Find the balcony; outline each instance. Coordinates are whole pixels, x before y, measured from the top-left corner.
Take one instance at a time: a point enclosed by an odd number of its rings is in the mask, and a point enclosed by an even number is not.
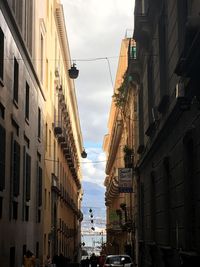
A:
[[[148,15],[144,14],[135,14],[135,22],[134,39],[135,39],[137,43],[138,41],[140,45],[144,46],[144,48],[148,48],[149,44],[150,36],[150,30],[151,32],[150,24],[149,20]]]
[[[61,135],[57,136],[58,143],[61,144],[59,143],[64,143],[65,141],[65,137],[62,133]]]
[[[79,211],[78,209],[77,216],[78,220],[81,222],[83,219],[83,214],[80,209]]]
[[[53,172],[51,175],[51,187],[52,191],[56,192],[58,195],[60,192],[58,178]]]
[[[52,124],[54,131],[54,135],[56,136],[62,134],[62,126],[61,122],[56,122]]]

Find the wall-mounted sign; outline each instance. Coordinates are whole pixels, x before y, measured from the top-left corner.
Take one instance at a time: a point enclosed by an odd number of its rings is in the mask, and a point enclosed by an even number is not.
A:
[[[131,193],[133,192],[132,175],[132,168],[119,168],[118,171],[119,190],[120,193]]]

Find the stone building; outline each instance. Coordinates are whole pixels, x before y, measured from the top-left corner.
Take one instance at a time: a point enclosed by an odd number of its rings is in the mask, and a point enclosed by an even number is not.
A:
[[[33,13],[33,7],[30,0],[26,6],[20,6],[22,1],[0,1],[0,110],[0,130],[1,134],[0,143],[1,156],[0,165],[0,250],[0,266],[20,266],[26,249],[30,249],[37,257],[41,256],[43,243],[41,234],[43,223],[43,204],[42,200],[43,192],[43,186],[42,188],[44,169],[44,142],[43,135],[45,94],[37,73],[35,66],[32,60],[35,56],[34,44]]]
[[[6,267],[22,266],[24,252],[29,248],[42,263],[47,254],[53,255],[62,253],[65,257],[69,257],[73,260],[77,260],[77,253],[80,241],[80,224],[82,217],[80,210],[81,198],[81,178],[80,159],[83,148],[75,91],[73,80],[69,78],[69,70],[71,66],[71,62],[62,6],[59,0],[35,1],[31,0],[27,1],[1,0],[0,5],[0,131],[1,135],[0,144],[0,265]]]
[[[135,11],[135,24],[134,35],[137,45],[137,59],[131,63],[134,74],[134,80],[138,87],[138,98],[139,130],[138,141],[139,145],[137,150],[138,158],[135,168],[135,174],[138,186],[139,217],[137,224],[139,235],[139,247],[138,266],[200,266],[200,220],[199,197],[200,186],[199,179],[200,124],[199,79],[199,58],[200,22],[199,17],[200,5],[199,1],[176,0],[142,1],[136,0]]]

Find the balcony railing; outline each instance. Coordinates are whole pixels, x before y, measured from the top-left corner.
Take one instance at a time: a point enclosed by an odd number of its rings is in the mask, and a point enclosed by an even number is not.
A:
[[[58,178],[53,172],[51,175],[51,186],[52,190],[56,192],[56,193],[60,193],[59,185]]]

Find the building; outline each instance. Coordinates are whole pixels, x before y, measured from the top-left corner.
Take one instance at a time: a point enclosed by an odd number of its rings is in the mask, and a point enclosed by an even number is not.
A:
[[[44,142],[42,129],[44,125],[44,120],[43,111],[46,98],[45,94],[32,59],[35,57],[34,39],[35,33],[32,1],[28,1],[27,6],[21,5],[23,1],[1,1],[0,4],[0,73],[0,108],[1,106],[0,124],[1,133],[0,144],[1,153],[0,188],[0,266],[16,266],[21,264],[23,259],[23,255],[27,249],[31,249],[38,258],[42,255],[43,245],[41,236],[43,220],[43,204],[42,199],[43,193],[44,153]]]
[[[82,214],[80,210],[81,200],[81,176],[80,159],[83,148],[75,91],[73,80],[69,78],[69,70],[71,66],[71,62],[62,6],[59,0],[37,1],[24,1],[2,0],[0,4],[0,127],[1,134],[0,143],[1,154],[0,175],[0,265],[7,267],[21,266],[26,249],[31,250],[42,263],[47,254],[53,255],[62,253],[65,257],[69,257],[73,262],[79,258],[78,251],[80,241],[80,223],[82,219]]]
[[[46,45],[46,58],[43,59],[46,64],[46,88],[47,100],[45,134],[46,145],[45,162],[45,207],[44,218],[49,218],[44,221],[44,255],[50,254],[52,257],[61,253],[73,261],[77,261],[79,256],[80,236],[80,222],[82,219],[82,214],[80,210],[82,192],[81,187],[81,177],[80,160],[83,149],[82,138],[78,113],[74,82],[69,76],[68,70],[71,68],[71,63],[70,54],[64,18],[63,8],[59,1],[48,1],[46,13],[46,35],[44,39],[46,43],[52,45]]]
[[[132,83],[132,77],[128,66],[129,60],[133,57],[133,53],[135,46],[135,42],[130,38],[125,38],[122,41],[118,67],[112,102],[110,112],[108,126],[108,133],[105,137],[104,142],[104,150],[107,154],[106,175],[107,175],[104,183],[106,187],[105,200],[107,211],[107,250],[109,254],[129,254],[134,257],[133,249],[135,241],[135,235],[134,218],[136,215],[135,211],[137,205],[135,199],[135,183],[133,180],[133,175],[132,168],[134,163],[135,137],[137,134],[137,109],[135,95],[136,87],[134,83]],[[128,179],[125,185],[120,178],[120,173],[126,173],[128,172]]]
[[[199,231],[200,227],[199,192],[199,138],[200,134],[199,105],[199,47],[200,26],[198,13],[200,8],[199,1],[174,0],[150,1],[136,1],[135,10],[135,21],[134,38],[137,43],[137,59],[132,62],[132,68],[135,73],[134,80],[138,87],[139,123],[138,147],[137,152],[139,156],[135,169],[138,190],[139,214],[137,226],[139,234],[138,241],[139,254],[138,261],[138,266],[198,266],[200,262],[200,238]]]

